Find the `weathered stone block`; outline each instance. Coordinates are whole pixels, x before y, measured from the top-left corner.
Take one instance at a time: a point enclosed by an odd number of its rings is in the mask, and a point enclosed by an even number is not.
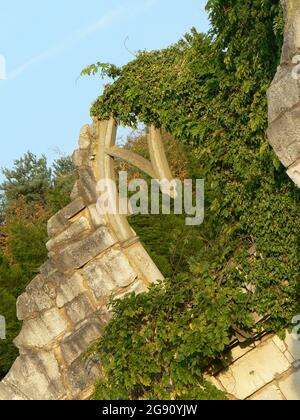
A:
[[[124,251],[130,261],[134,264],[134,268],[140,278],[147,280],[151,284],[164,279],[162,274],[149,255],[141,243],[139,241],[129,246]]]
[[[65,390],[63,384],[57,361],[55,357],[52,353],[44,352],[38,352],[21,356],[17,359],[9,373],[3,381],[4,385],[11,385],[17,389],[22,390],[22,394],[26,395],[27,399],[38,400],[56,400],[61,398],[65,394]]]
[[[57,294],[56,303],[58,308],[61,308],[73,300],[80,295],[86,292],[86,290],[83,285],[83,280],[81,276],[77,273],[76,273],[71,277],[69,278],[65,281],[60,283],[57,290]]]
[[[92,304],[87,295],[88,294],[82,294],[65,306],[66,313],[74,324],[78,324],[79,323],[85,319],[95,311],[95,309]]]
[[[45,273],[50,266],[46,264],[40,269],[44,274],[36,276],[32,282],[28,285],[26,289],[26,293],[31,301],[32,302],[28,302],[28,307],[31,303],[33,307],[37,307],[38,311],[42,311],[51,307],[48,299],[55,300],[56,296],[56,291],[58,287],[67,277],[62,273],[56,270],[51,271],[49,270],[49,274],[45,275]],[[41,300],[37,302],[36,300],[37,294],[41,296]]]
[[[51,238],[56,236],[62,232],[69,227],[70,223],[69,222],[62,214],[59,213],[55,215],[50,219],[49,220],[47,224],[47,228],[48,236]]]
[[[52,217],[48,222],[48,234],[50,238],[58,235],[64,231],[69,225],[68,219],[69,220],[85,208],[85,204],[82,198],[79,197],[62,210]]]
[[[228,393],[233,395],[242,400],[247,398],[256,392],[274,379],[276,375],[282,374],[288,370],[290,366],[289,362],[280,351],[276,345],[270,340],[253,350],[237,361],[229,368],[218,376],[218,378]]]
[[[62,247],[71,241],[80,239],[86,235],[91,229],[91,227],[88,221],[85,217],[81,217],[75,221],[67,228],[60,234],[49,241],[46,246],[49,252],[58,247]]]
[[[75,167],[80,169],[91,166],[91,161],[90,157],[89,152],[88,150],[84,150],[78,149],[77,151],[76,149],[72,156],[72,160]]]
[[[268,138],[275,152],[283,164],[287,167],[293,164],[296,160],[300,158],[300,107],[298,107],[284,114],[270,125],[268,131]]]
[[[286,23],[285,28],[284,43],[282,51],[281,63],[288,63],[296,52],[300,49],[300,11],[299,0],[285,0],[283,1],[285,13],[285,19]]]
[[[293,372],[288,376],[284,379],[279,381],[279,386],[281,390],[281,391],[287,400],[300,400],[300,370],[296,370]]]
[[[87,350],[91,344],[91,343],[100,338],[103,331],[104,325],[99,320],[94,319],[87,321],[72,333],[66,336],[63,340],[61,344],[61,348],[63,357],[67,365],[71,365],[79,356]]]
[[[137,276],[130,265],[126,256],[119,251],[111,250],[104,255],[88,264],[83,271],[83,276],[94,293],[95,297],[98,299],[111,294],[115,290],[121,287],[126,287],[133,283]]]
[[[284,400],[284,399],[279,389],[274,385],[270,385],[266,387],[261,391],[260,391],[252,397],[251,396],[250,400],[268,400],[266,401],[273,400]]]
[[[42,276],[47,277],[54,275],[57,271],[57,268],[53,260],[47,260],[40,268],[39,270]]]
[[[81,171],[80,169],[80,181],[79,186],[80,190],[80,194],[85,200],[88,204],[93,204],[97,202],[98,196],[96,190],[96,181],[94,176],[92,172],[86,169],[82,169]]]
[[[82,198],[78,198],[63,209],[61,210],[61,214],[67,219],[71,219],[83,210],[84,210],[85,206],[85,204]]]
[[[18,337],[14,341],[15,345],[19,348],[30,348],[34,347],[41,348],[48,345],[52,341],[58,337],[65,332],[68,327],[66,320],[62,317],[58,309],[54,308],[41,314],[39,318],[31,319],[24,322],[22,329]]]
[[[79,142],[80,149],[88,149],[90,146],[91,141],[90,130],[90,126],[88,125],[84,125],[80,131]]]
[[[280,70],[280,78],[274,80],[268,92],[269,119],[269,123],[273,122],[279,115],[293,107],[300,102],[300,80],[295,80],[292,75],[293,68],[289,67],[283,70]]]
[[[285,343],[287,347],[287,349],[294,359],[296,361],[300,361],[300,340],[295,339],[292,334],[288,334],[285,339]]]
[[[27,288],[27,291],[20,296],[17,301],[17,316],[19,320],[23,320],[28,319],[32,317],[39,312],[45,310],[50,309],[55,306],[55,301],[45,292],[44,288],[45,280],[40,276],[38,276],[39,282],[40,284],[35,283],[36,287]]]
[[[67,375],[67,381],[70,388],[72,392],[74,398],[78,397],[82,392],[87,390],[90,386],[92,388],[99,379],[101,374],[100,369],[97,365],[92,366],[81,359],[79,359],[73,363],[68,370]]]
[[[272,339],[272,340],[274,343],[279,349],[282,353],[285,353],[287,349],[286,345],[285,345],[284,341],[282,341],[276,334]]]
[[[116,299],[123,299],[127,295],[133,293],[137,294],[136,295],[147,292],[148,288],[146,286],[141,280],[138,280],[132,284],[129,288],[119,290],[117,294],[115,296]]]
[[[70,195],[71,200],[75,201],[78,198],[80,198],[80,194],[79,181],[77,180],[74,185]]]
[[[58,265],[59,263],[66,269],[74,269],[82,267],[95,257],[115,244],[117,241],[113,236],[111,231],[106,227],[101,227],[97,230],[87,238],[74,244],[70,245],[62,251],[58,253],[57,257]]]
[[[295,184],[300,188],[300,159],[298,159],[287,171],[288,176],[292,179]]]
[[[25,396],[21,393],[14,387],[11,387],[10,385],[6,384],[5,386],[3,382],[0,382],[0,401],[7,401],[24,400],[28,400],[28,397]]]

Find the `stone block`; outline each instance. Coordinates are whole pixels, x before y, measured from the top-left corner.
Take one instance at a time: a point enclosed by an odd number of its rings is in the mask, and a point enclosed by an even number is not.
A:
[[[268,91],[269,122],[270,123],[274,121],[279,115],[288,110],[296,105],[300,102],[300,80],[295,80],[292,75],[293,68],[289,67],[283,70],[280,70],[280,78],[275,79]]]
[[[48,222],[47,229],[48,227],[48,234],[50,238],[54,237],[58,235],[64,231],[69,225],[68,219],[70,219],[80,212],[85,208],[85,204],[82,198],[79,197],[51,218]]]
[[[68,327],[67,321],[63,318],[58,309],[54,308],[47,311],[43,313],[37,318],[28,320],[24,322],[22,329],[20,333],[13,343],[19,348],[42,348],[50,344],[54,340],[64,333]]]
[[[40,268],[39,270],[42,276],[47,277],[49,277],[53,275],[57,272],[57,268],[53,260],[47,260]]]
[[[71,200],[73,201],[77,199],[78,198],[80,198],[80,194],[79,181],[77,180],[74,185],[70,195]]]
[[[65,390],[57,361],[54,355],[49,352],[39,352],[35,353],[30,353],[19,357],[6,377],[3,381],[4,385],[13,386],[17,390],[21,390],[22,394],[31,400],[56,400],[61,398],[65,395]]]
[[[63,357],[67,365],[71,365],[75,360],[79,358],[81,354],[85,352],[95,340],[99,339],[103,331],[104,323],[100,322],[100,320],[92,319],[85,322],[73,332],[64,338],[61,344],[61,349]]]
[[[97,365],[91,366],[86,362],[85,363],[82,359],[78,359],[70,366],[67,372],[67,378],[68,386],[70,387],[72,394],[74,398],[79,397],[80,394],[85,391],[91,386],[91,393],[95,384],[99,379],[101,374],[100,369]]]
[[[140,280],[135,281],[130,287],[123,289],[119,290],[117,294],[115,295],[115,299],[121,299],[125,298],[128,294],[135,293],[136,295],[147,292],[148,290],[147,286]]]
[[[283,340],[281,340],[276,334],[272,339],[272,340],[274,343],[279,349],[282,353],[285,353],[287,349],[287,348]]]
[[[151,284],[164,279],[162,274],[145,249],[142,244],[138,241],[124,249],[124,251],[128,258],[132,263],[135,270],[140,278],[143,278]]]
[[[85,200],[88,204],[94,204],[96,203],[98,199],[98,195],[96,191],[96,181],[92,171],[90,171],[86,169],[82,169],[79,174],[80,178],[79,189],[80,187],[80,194]]]
[[[46,293],[50,297],[55,300],[56,299],[57,291],[58,286],[67,279],[66,275],[57,271],[47,278],[44,285],[44,289]]]
[[[221,372],[218,378],[229,394],[233,394],[239,399],[244,400],[272,381],[276,376],[286,372],[291,365],[271,339],[250,352],[230,366],[225,372]]]
[[[55,257],[57,260],[57,264],[62,266],[65,269],[77,269],[82,267],[98,255],[112,246],[117,242],[112,233],[107,227],[101,227],[97,230],[87,238],[74,244],[70,245],[60,252],[56,253]]]
[[[48,220],[47,226],[47,230],[49,238],[55,237],[56,236],[63,232],[64,230],[68,228],[70,224],[68,220],[60,213],[58,213]]]
[[[43,291],[50,299],[55,300],[56,296],[56,291],[58,287],[61,283],[67,279],[66,274],[62,273],[57,270],[53,270],[47,275],[43,274],[39,275],[27,286],[26,291],[29,295],[33,295],[39,290]],[[44,272],[44,268],[40,270]],[[42,308],[39,310],[43,310]]]
[[[73,153],[72,158],[73,163],[76,168],[80,169],[91,166],[91,162],[90,155],[88,150],[84,150],[78,149]]]
[[[298,340],[293,337],[293,335],[288,333],[285,339],[285,343],[287,347],[287,349],[294,359],[296,361],[300,361],[300,342],[299,338]]]
[[[285,0],[283,1],[285,13],[285,20],[286,22],[285,27],[284,42],[282,51],[281,62],[282,64],[289,63],[292,58],[296,52],[300,49],[300,13],[299,0]]]
[[[26,292],[21,295],[17,300],[17,316],[19,320],[23,320],[28,319],[36,315],[38,312],[50,309],[55,306],[55,301],[49,297],[49,296],[44,290],[42,284],[41,287],[31,290],[31,292]]]
[[[83,272],[83,276],[85,280],[86,280],[96,299],[102,299],[100,298],[111,296],[112,292],[116,290],[116,285],[113,278],[109,274],[101,268],[99,268],[99,263],[94,261],[86,266]]]
[[[126,287],[132,284],[137,277],[136,273],[132,269],[126,256],[121,251],[111,250],[104,255],[88,264],[84,269],[82,274],[97,299],[110,295],[115,290],[121,287]]]
[[[300,188],[300,159],[299,159],[292,165],[291,165],[287,171],[287,175],[291,178],[294,183]]]
[[[87,233],[91,231],[91,227],[88,221],[85,217],[81,217],[75,221],[60,234],[49,241],[46,246],[49,251],[53,251],[55,248],[62,247],[72,241],[80,239],[87,235]]]
[[[28,400],[28,397],[25,396],[19,391],[14,387],[11,387],[11,386],[7,384],[5,385],[4,383],[0,382],[0,401],[13,401]]]
[[[274,385],[269,385],[262,390],[257,393],[252,397],[251,396],[250,400],[267,400],[265,401],[274,400],[284,400],[284,399],[279,389]]]
[[[80,131],[79,142],[80,149],[88,149],[90,146],[91,141],[90,130],[90,126],[88,125],[84,125]]]
[[[300,370],[296,370],[292,372],[291,371],[290,375],[283,379],[278,382],[281,391],[287,400],[300,400]]]
[[[63,209],[61,210],[61,214],[67,219],[71,219],[83,210],[85,209],[85,204],[82,198],[78,198],[72,202],[67,206]]]
[[[74,324],[78,324],[92,314],[95,310],[95,309],[89,299],[87,294],[82,294],[65,306],[65,309],[68,316]]]
[[[77,273],[76,273],[71,277],[69,278],[65,281],[60,283],[57,290],[57,294],[56,303],[58,308],[61,308],[67,304],[72,301],[80,295],[86,292],[86,290],[83,285],[83,280],[81,276]]]
[[[268,129],[268,138],[270,143],[274,149],[275,152],[283,164],[287,167],[291,166],[296,161],[300,158],[300,107],[297,107],[289,112],[285,113],[271,124]]]

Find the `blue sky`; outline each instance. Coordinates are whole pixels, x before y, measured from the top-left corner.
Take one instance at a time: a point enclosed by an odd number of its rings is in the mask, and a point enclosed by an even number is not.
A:
[[[92,102],[102,92],[103,82],[96,78],[81,78],[77,80],[81,70],[87,65],[97,61],[110,62],[121,65],[133,59],[131,52],[143,49],[151,50],[165,47],[175,42],[194,25],[200,31],[208,31],[208,20],[204,10],[206,0],[77,0],[26,0],[0,0],[0,55],[5,56],[7,80],[0,80],[0,142],[1,146],[0,167],[11,167],[14,160],[28,150],[38,155],[45,153],[50,162],[61,154],[69,154],[76,148],[79,131],[82,125],[90,122],[89,109]]]

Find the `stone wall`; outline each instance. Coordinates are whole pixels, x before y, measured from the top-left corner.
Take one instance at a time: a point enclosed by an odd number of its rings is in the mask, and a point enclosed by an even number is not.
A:
[[[269,116],[269,121],[268,136],[270,143],[280,160],[287,169],[287,172],[291,179],[300,187],[300,65],[300,0],[282,0],[285,17],[285,34],[280,66],[278,68],[277,73],[271,86],[268,92]]]
[[[7,376],[0,384],[0,399],[50,400],[73,399],[86,399],[90,397],[95,383],[101,374],[101,367],[98,360],[86,362],[83,355],[93,341],[99,338],[111,315],[106,307],[111,295],[119,298],[133,291],[137,293],[144,292],[150,284],[163,277],[146,252],[132,229],[123,237],[121,232],[114,228],[106,218],[99,215],[96,204],[97,200],[97,167],[99,163],[98,147],[104,141],[108,128],[114,128],[114,121],[105,121],[86,126],[80,132],[79,147],[73,158],[78,171],[79,178],[72,192],[72,202],[48,221],[49,242],[47,244],[49,259],[40,269],[40,273],[29,285],[17,302],[17,316],[23,323],[23,327],[15,342],[20,354]]]
[[[220,362],[223,367],[216,370],[215,374],[209,378],[217,387],[233,397],[233,399],[244,400],[300,400],[300,341],[297,341],[292,335],[288,334],[284,341],[275,335],[266,335],[261,339],[243,346],[239,345],[226,352]]]

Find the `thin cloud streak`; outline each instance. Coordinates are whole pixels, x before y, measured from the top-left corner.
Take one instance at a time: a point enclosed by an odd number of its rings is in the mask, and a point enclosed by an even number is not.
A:
[[[92,34],[115,24],[127,15],[126,12],[130,12],[132,16],[136,16],[157,4],[158,0],[149,0],[140,7],[136,7],[133,11],[123,5],[114,9],[113,9],[96,22],[90,25],[90,26],[72,34],[65,38],[63,42],[46,50],[32,58],[10,73],[7,78],[7,81],[11,81],[16,79],[39,62],[52,58],[73,47]]]

